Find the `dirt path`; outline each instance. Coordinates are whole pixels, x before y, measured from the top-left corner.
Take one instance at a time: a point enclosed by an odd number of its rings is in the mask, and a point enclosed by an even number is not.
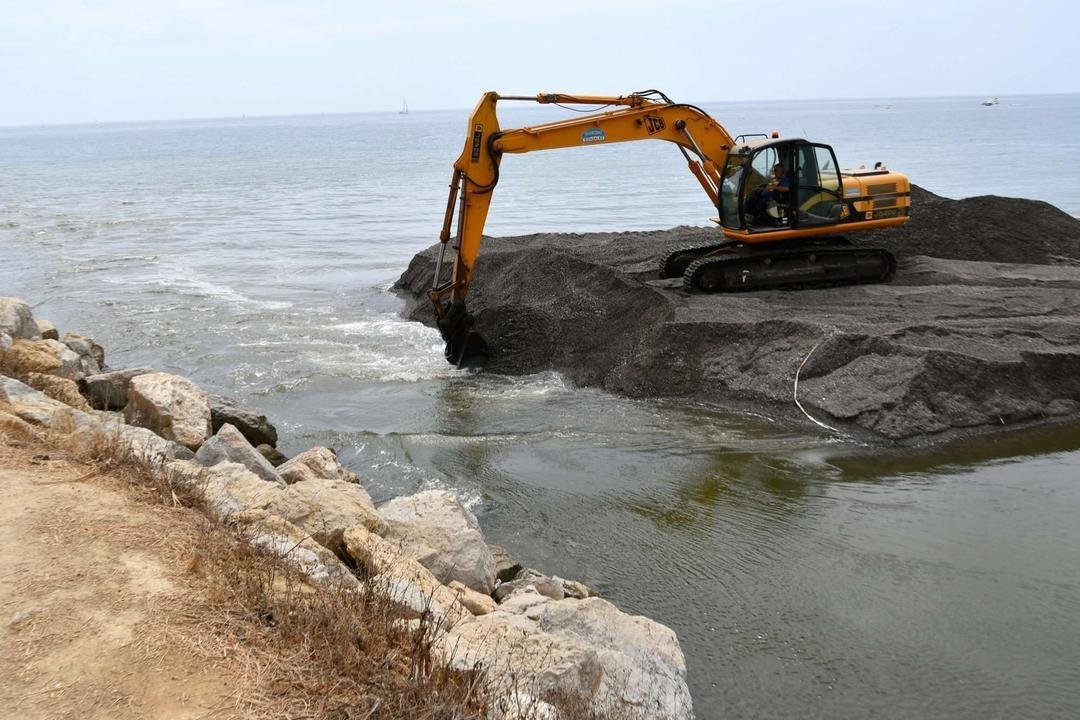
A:
[[[0,568],[0,631],[3,635],[3,650],[0,654],[0,716],[14,718],[236,718],[234,696],[242,685],[227,658],[212,659],[213,649],[202,648],[192,621],[205,594],[197,586],[198,578],[187,572],[195,533],[193,523],[178,522],[181,511],[140,501],[119,479],[55,453],[44,456],[41,450],[0,436]]]

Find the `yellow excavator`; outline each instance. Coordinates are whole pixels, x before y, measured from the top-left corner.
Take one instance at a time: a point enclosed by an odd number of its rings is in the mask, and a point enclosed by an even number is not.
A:
[[[446,347],[446,358],[458,367],[483,365],[489,351],[465,305],[492,196],[500,176],[500,162],[504,154],[655,139],[671,142],[680,150],[715,209],[721,230],[715,242],[671,248],[661,259],[660,277],[681,278],[688,292],[720,292],[815,285],[886,281],[895,273],[895,258],[885,249],[853,246],[840,234],[901,225],[908,220],[910,189],[908,178],[879,164],[872,169],[840,170],[831,146],[802,139],[781,139],[777,133],[733,137],[705,111],[692,105],[673,102],[660,91],[650,90],[622,96],[589,96],[541,93],[535,96],[502,96],[494,92],[485,93],[471,114],[463,152],[454,164],[432,288],[429,294]],[[529,101],[542,104],[599,106],[595,112],[530,127],[500,130],[495,107],[500,100]],[[453,236],[457,253],[449,279],[442,280],[446,248]],[[456,234],[451,235],[455,211],[457,215]]]

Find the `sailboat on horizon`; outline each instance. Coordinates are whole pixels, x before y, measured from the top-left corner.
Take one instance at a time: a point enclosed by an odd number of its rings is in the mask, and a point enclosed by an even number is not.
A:
[[[407,102],[405,98],[403,96],[403,102],[402,109],[398,113],[404,115],[409,113]]]

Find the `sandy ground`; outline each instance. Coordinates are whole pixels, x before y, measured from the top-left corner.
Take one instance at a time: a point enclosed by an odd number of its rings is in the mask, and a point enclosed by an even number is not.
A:
[[[121,478],[95,470],[59,453],[44,451],[0,434],[0,516],[0,631],[3,635],[3,651],[0,655],[0,718],[236,718],[234,699],[241,685],[227,657],[214,657],[215,649],[203,647],[193,620],[205,609],[200,605],[205,594],[189,571],[196,524],[185,520],[186,511],[145,502]]]

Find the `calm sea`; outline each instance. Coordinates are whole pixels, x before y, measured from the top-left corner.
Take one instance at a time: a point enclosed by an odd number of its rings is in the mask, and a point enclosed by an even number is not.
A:
[[[464,141],[467,110],[0,129],[0,294],[22,296],[62,328],[91,332],[107,348],[112,366],[145,364],[192,377],[208,389],[235,395],[262,408],[278,423],[286,453],[328,444],[361,474],[377,500],[430,487],[455,488],[472,506],[488,535],[530,566],[589,582],[628,611],[644,613],[674,627],[683,641],[698,717],[940,718],[1077,717],[1080,707],[1080,429],[1068,428],[1004,440],[977,441],[929,454],[885,455],[761,415],[732,414],[684,403],[629,400],[573,387],[553,372],[523,378],[463,374],[444,365],[436,332],[398,318],[401,302],[387,290],[414,253],[436,240],[452,161]],[[830,142],[845,166],[882,160],[929,190],[952,197],[994,194],[1042,199],[1080,216],[1080,96],[1005,98],[989,109],[974,98],[767,103],[701,103],[735,134],[772,131]],[[705,223],[713,212],[674,147],[643,143],[506,158],[488,233],[641,229]],[[502,114],[508,128],[557,116],[546,108],[515,108]]]

